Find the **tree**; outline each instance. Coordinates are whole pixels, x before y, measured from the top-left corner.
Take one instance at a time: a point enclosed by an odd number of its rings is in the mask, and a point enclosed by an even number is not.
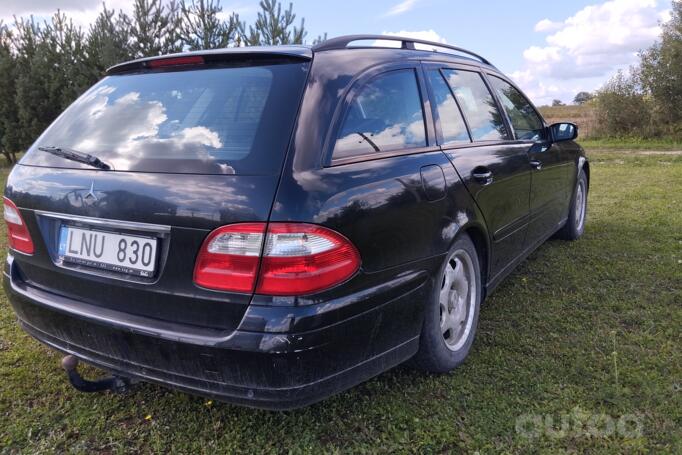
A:
[[[78,96],[92,83],[91,73],[87,66],[84,48],[84,36],[80,28],[76,27],[62,12],[58,11],[50,21],[39,25],[34,20],[16,19],[15,23],[12,46],[16,51],[15,61],[16,109],[20,134],[7,145],[9,149],[18,150],[27,148],[50,123]]]
[[[594,97],[591,93],[583,91],[582,91],[577,94],[576,95],[573,101],[576,105],[577,104],[581,105],[593,99]]]
[[[164,39],[162,53],[166,53],[181,52],[183,49],[183,44],[181,38],[181,32],[182,16],[179,3],[175,0],[170,0],[167,7],[168,26],[166,35]]]
[[[325,32],[324,34],[320,35],[319,35],[313,40],[312,44],[315,45],[320,44],[323,42],[327,40],[327,33]]]
[[[260,6],[261,10],[254,25],[250,26],[247,33],[245,23],[239,23],[238,27],[239,29],[240,40],[246,45],[268,45],[301,44],[307,33],[304,26],[304,19],[301,18],[300,27],[291,27],[297,17],[293,12],[293,4],[290,3],[288,9],[282,12],[281,4],[276,0],[260,0]]]
[[[50,103],[54,103],[60,111],[64,109],[94,82],[88,69],[85,52],[85,37],[80,27],[76,27],[71,20],[58,10],[53,16],[51,21],[44,24],[42,32],[42,61],[33,62],[37,65],[45,65],[44,74],[49,74],[46,83]]]
[[[630,68],[630,75],[620,71],[599,90],[597,96],[597,116],[601,133],[607,136],[640,135],[645,136],[650,134],[650,107],[639,86],[636,68]]]
[[[182,20],[180,33],[183,44],[192,50],[223,48],[233,43],[236,36],[239,22],[238,16],[233,13],[226,21],[222,21],[218,16],[222,11],[219,0],[215,3],[211,0],[192,0],[189,5],[183,0],[181,6]]]
[[[7,27],[0,20],[0,149],[10,165],[15,163],[19,131],[15,95],[16,91],[15,80],[16,63],[11,51],[11,44],[12,36]]]
[[[129,28],[131,40],[130,47],[134,57],[147,57],[180,51],[182,47],[179,38],[178,24],[181,18],[177,4],[172,0],[165,7],[160,0],[135,0],[132,18],[125,16],[126,24]]]
[[[565,105],[562,101],[558,99],[554,99],[552,102],[552,106],[556,107],[559,106],[563,106]]]
[[[128,43],[130,32],[127,18],[120,10],[117,16],[114,10],[108,10],[105,3],[102,3],[103,8],[94,23],[90,27],[86,43],[87,63],[93,79],[97,79],[103,75],[107,68],[132,58],[132,53]]]
[[[35,21],[32,15],[29,19],[15,18],[15,22],[12,37],[12,48],[16,50],[15,59],[15,98],[17,122],[17,134],[7,145],[8,149],[17,150],[26,149],[45,127],[45,118],[55,118],[58,113],[59,108],[51,105],[46,87],[47,80],[52,76],[50,68],[46,61],[46,52],[42,28]]]
[[[659,122],[673,124],[682,122],[682,1],[672,1],[672,17],[669,22],[662,24],[662,33],[659,41],[647,50],[641,53],[640,76],[642,86],[645,92],[651,96],[655,102],[655,114]]]

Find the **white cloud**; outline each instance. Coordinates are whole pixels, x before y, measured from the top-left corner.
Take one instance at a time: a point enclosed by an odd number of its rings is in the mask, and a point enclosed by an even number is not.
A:
[[[60,0],[56,2],[52,0],[0,0],[0,20],[11,26],[14,22],[13,16],[29,18],[32,14],[37,22],[42,24],[45,20],[49,21],[58,9],[86,32],[102,10],[102,0]],[[233,12],[240,15],[241,20],[255,16],[258,10],[256,1],[243,0],[238,2],[222,2],[223,11],[218,13],[218,17],[223,20],[228,19]],[[121,10],[127,14],[133,14],[133,0],[105,0],[107,9],[117,11]],[[168,4],[170,0],[161,0],[164,5]]]
[[[230,3],[221,3],[222,11],[217,14],[218,18],[222,20],[227,20],[234,13],[240,16],[240,20],[242,20],[246,17],[251,17],[256,15],[258,11],[258,5],[255,1],[251,3],[246,2]]]
[[[28,18],[32,15],[37,23],[42,25],[43,21],[50,21],[52,16],[56,13],[58,8],[67,18],[72,20],[75,25],[80,27],[86,32],[93,23],[102,9],[102,2],[99,0],[68,0],[60,1],[58,5],[52,0],[2,0],[3,4],[3,10],[0,14],[0,20],[11,26],[14,22],[14,16]],[[132,12],[132,1],[128,0],[107,0],[106,5],[109,10],[113,9],[117,12],[121,9],[128,14]]]
[[[391,7],[385,14],[387,16],[397,15],[402,14],[410,10],[414,7],[418,0],[405,0]]]
[[[34,14],[40,14],[44,13],[51,14],[55,12],[58,8],[62,10],[85,10],[94,8],[98,8],[102,3],[98,0],[60,0],[57,5],[54,0],[2,0],[3,11],[3,15],[7,14],[8,16],[17,15],[17,16]]]
[[[547,32],[557,30],[563,25],[559,22],[554,22],[550,20],[545,18],[537,23],[534,28],[534,31],[539,32]]]
[[[656,8],[657,0],[612,0],[601,5],[589,6],[585,8],[566,20],[561,29],[554,34],[547,37],[547,43],[564,48],[572,55],[578,56],[588,54],[608,54],[622,52],[633,52],[653,42],[660,33],[660,29],[658,25],[659,14]]]
[[[535,31],[546,35],[544,46],[531,46],[524,51],[525,67],[512,75],[538,104],[550,103],[553,98],[571,101],[578,86],[583,90],[594,90],[618,69],[625,68],[637,61],[637,52],[650,46],[660,34],[659,21],[666,18],[666,13],[659,10],[656,0],[612,0],[588,6],[562,21],[556,22],[545,18],[535,25]]]
[[[525,60],[529,62],[536,63],[540,63],[550,61],[557,61],[561,60],[561,48],[552,46],[548,47],[544,47],[532,46],[525,50],[523,54]]]

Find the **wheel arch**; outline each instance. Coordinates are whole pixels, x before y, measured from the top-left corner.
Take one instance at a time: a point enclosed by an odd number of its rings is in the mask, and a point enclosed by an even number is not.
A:
[[[483,291],[483,299],[485,298],[487,286],[487,281],[489,274],[488,268],[490,263],[490,249],[489,240],[484,227],[474,223],[472,223],[462,227],[458,235],[463,233],[467,234],[473,243],[477,253],[481,272],[481,280]]]
[[[585,172],[587,183],[587,187],[589,191],[590,179],[590,170],[589,161],[583,156],[582,155],[579,159],[578,166],[578,175],[581,170]]]
[[[582,169],[586,175],[587,185],[588,190],[589,190],[590,182],[590,168],[589,163],[586,159],[583,164]]]

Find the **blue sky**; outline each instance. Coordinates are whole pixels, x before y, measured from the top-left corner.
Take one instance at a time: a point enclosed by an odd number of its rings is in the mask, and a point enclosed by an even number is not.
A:
[[[344,0],[338,1],[292,0],[298,17],[305,17],[310,40],[327,31],[329,37],[357,33],[402,33],[442,41],[470,49],[485,56],[517,82],[538,105],[548,103],[555,98],[570,102],[577,91],[596,89],[618,69],[627,67],[636,61],[636,52],[652,44],[660,32],[658,22],[666,19],[672,0],[577,0],[548,2],[539,0],[484,1],[446,0]],[[85,27],[93,20],[101,4],[100,0],[0,0],[0,19],[8,20],[13,14],[46,17],[57,8],[61,8],[79,24]],[[245,21],[252,22],[258,10],[258,0],[222,0],[225,14],[236,10]],[[130,11],[131,0],[109,0],[107,6]]]
[[[379,33],[406,30],[433,30],[449,43],[473,50],[487,57],[503,70],[512,72],[519,64],[523,51],[533,43],[542,45],[544,36],[534,31],[534,27],[541,19],[562,20],[574,14],[585,6],[599,2],[585,0],[559,1],[548,7],[547,0],[474,1],[462,0],[417,0],[413,2],[347,0],[336,2],[309,0],[296,0],[294,4],[296,10],[304,14],[311,38],[327,30],[329,36],[356,33]],[[402,3],[412,7],[401,13],[387,14],[391,8]]]

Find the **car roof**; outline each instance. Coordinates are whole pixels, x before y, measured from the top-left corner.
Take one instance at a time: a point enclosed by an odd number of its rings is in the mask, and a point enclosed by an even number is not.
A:
[[[457,59],[472,60],[494,68],[494,66],[484,57],[467,49],[456,46],[443,43],[414,38],[389,35],[347,35],[327,40],[312,47],[312,51],[317,52],[333,50],[366,48],[377,49],[401,49],[407,51],[420,52],[424,54],[431,55],[435,53],[445,55]],[[353,42],[371,42],[371,45],[357,46],[350,46]],[[400,45],[398,47],[394,46],[378,45],[379,42],[393,42]],[[415,45],[421,45],[427,47],[427,49],[418,49]]]
[[[479,65],[497,69],[486,58],[466,49],[442,43],[406,37],[383,35],[347,35],[330,39],[313,46],[303,45],[287,45],[236,47],[183,52],[159,56],[142,58],[120,63],[107,69],[107,75],[145,66],[147,62],[159,60],[196,56],[236,57],[240,56],[263,57],[286,57],[310,61],[316,52],[330,52],[342,50],[365,49],[374,49],[379,53],[383,53],[385,57],[393,58],[403,53],[395,51],[405,51],[405,57],[418,55],[431,59],[435,56],[440,59]],[[400,47],[375,45],[379,42],[393,42],[400,43]],[[352,42],[371,41],[373,45],[351,45]],[[416,44],[432,48],[430,49],[417,49]]]

